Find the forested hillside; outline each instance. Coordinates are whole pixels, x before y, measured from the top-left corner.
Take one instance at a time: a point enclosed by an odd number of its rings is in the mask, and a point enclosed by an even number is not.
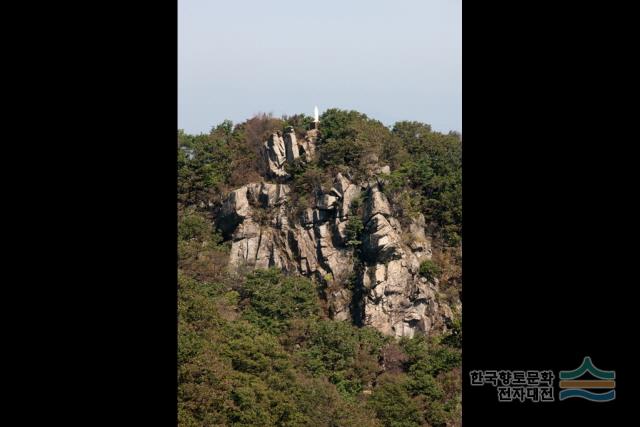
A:
[[[209,134],[191,135],[178,131],[178,419],[181,426],[461,426],[461,259],[462,255],[461,135],[436,133],[425,123],[399,122],[389,128],[359,112],[328,109],[321,117],[316,131],[309,116],[299,115],[277,118],[262,114],[236,125],[226,121],[213,128]],[[274,155],[282,144],[285,161]]]

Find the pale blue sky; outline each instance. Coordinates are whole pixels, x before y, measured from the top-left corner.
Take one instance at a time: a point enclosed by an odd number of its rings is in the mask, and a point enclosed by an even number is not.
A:
[[[302,113],[312,115],[314,106],[318,105],[320,112],[333,107],[358,110],[389,125],[398,120],[415,120],[429,123],[437,131],[461,130],[462,52],[461,0],[324,0],[315,2],[296,0],[179,0],[179,29],[178,52],[179,94],[178,117],[179,127],[190,133],[208,132],[212,126],[228,118],[237,124],[259,112],[270,112],[276,115]]]

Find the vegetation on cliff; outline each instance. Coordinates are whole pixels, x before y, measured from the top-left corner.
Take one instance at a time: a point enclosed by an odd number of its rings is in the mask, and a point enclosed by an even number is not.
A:
[[[462,145],[460,135],[453,132],[446,134],[433,131],[428,124],[404,121],[395,123],[391,129],[359,112],[329,109],[319,118],[322,124],[318,142],[319,154],[316,160],[305,164],[299,162],[294,169],[293,187],[299,189],[301,199],[319,188],[329,185],[336,172],[347,172],[357,180],[372,175],[377,164],[391,165],[391,181],[385,190],[398,211],[398,217],[409,217],[423,212],[434,224],[437,232],[452,246],[459,245],[462,225],[461,169]],[[207,135],[190,135],[178,131],[178,198],[182,206],[215,203],[230,190],[251,182],[260,181],[265,172],[261,160],[262,145],[271,133],[293,125],[299,138],[303,137],[302,130],[311,119],[301,115],[280,119],[265,115],[260,115],[234,126],[227,120],[217,126]],[[187,150],[193,150],[193,159],[189,160]]]
[[[203,135],[178,134],[178,251],[179,261],[178,306],[178,416],[179,426],[432,426],[461,425],[461,326],[458,316],[447,335],[396,340],[368,327],[357,327],[348,322],[330,320],[318,284],[304,277],[288,276],[274,269],[232,274],[226,268],[229,248],[214,226],[216,213],[226,193],[246,183],[265,180],[260,150],[269,133],[293,126],[300,139],[311,120],[303,114],[280,119],[262,114],[235,126],[227,120]],[[421,122],[400,122],[389,128],[359,112],[331,109],[322,114],[316,159],[308,163],[298,162],[290,167],[292,192],[291,199],[300,210],[306,207],[317,189],[326,189],[337,171],[359,180],[375,175],[380,165],[391,166],[385,190],[397,217],[403,219],[422,213],[428,219],[439,248],[432,261],[424,263],[419,271],[424,277],[450,283],[449,291],[458,292],[461,245],[461,142],[459,134],[440,134]],[[348,243],[357,250],[363,225],[355,216],[347,225]]]
[[[181,270],[179,278],[178,395],[179,426],[227,425],[232,426],[401,426],[440,425],[460,423],[460,349],[437,339],[413,338],[397,342],[369,327],[359,328],[347,322],[330,320],[322,314],[321,304],[312,282],[307,279],[287,277],[275,270],[257,271],[238,282],[222,275],[203,282],[192,277],[192,272]]]

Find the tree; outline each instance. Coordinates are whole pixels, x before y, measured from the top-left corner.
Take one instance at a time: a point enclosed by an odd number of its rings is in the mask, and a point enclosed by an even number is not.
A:
[[[322,124],[319,142],[320,166],[339,169],[350,168],[358,178],[364,178],[377,166],[383,151],[385,140],[391,138],[391,133],[381,122],[369,118],[364,114],[354,111],[347,111],[336,109],[329,109],[323,113],[320,119]]]
[[[368,403],[375,411],[377,416],[382,422],[385,427],[416,427],[422,425],[422,418],[418,406],[411,398],[404,383],[404,379],[400,376],[380,377],[380,384],[372,395]]]
[[[378,361],[383,347],[388,339],[372,328],[357,328],[347,322],[323,320],[311,325],[308,339],[302,347],[301,354],[305,360],[305,367],[316,376],[327,376],[332,383],[336,385],[339,391],[348,396],[353,396],[362,391],[364,387],[374,379],[378,370]]]
[[[458,245],[460,241],[462,218],[462,181],[461,164],[462,160],[461,139],[455,134],[445,135],[432,131],[429,125],[417,122],[397,122],[391,131],[411,157],[392,172],[388,189],[392,199],[405,204],[410,201],[402,197],[409,190],[418,190],[414,198],[417,202],[421,212],[439,226],[442,237],[451,245]],[[405,210],[413,210],[408,205]]]
[[[209,135],[181,136],[183,145],[181,147],[188,147],[192,152],[192,158],[182,149],[178,149],[178,200],[185,206],[207,205],[220,199],[221,191],[231,172],[230,164],[232,155],[229,143],[228,124],[224,123]]]
[[[212,221],[206,214],[197,210],[193,206],[179,211],[178,216],[178,266],[183,272],[187,272],[193,276],[202,280],[210,279],[215,280],[223,271],[226,267],[228,259],[228,247],[222,244],[222,236],[214,229]]]
[[[240,292],[241,297],[246,300],[248,307],[244,314],[245,318],[268,331],[278,334],[284,331],[291,319],[298,318],[315,318],[319,313],[320,309],[317,292],[314,284],[309,280],[303,277],[285,276],[275,268],[268,270],[258,270],[248,276]]]
[[[228,182],[232,187],[236,188],[251,182],[260,181],[265,174],[266,170],[263,160],[263,145],[271,133],[282,130],[284,123],[282,119],[275,118],[270,114],[262,114],[257,115],[235,127],[232,133],[231,144],[233,155],[229,165],[231,171]]]
[[[423,277],[430,281],[434,281],[435,278],[441,273],[441,269],[434,262],[430,260],[424,260],[420,265],[419,270],[419,274]]]
[[[350,216],[347,222],[346,229],[347,245],[354,248],[359,248],[362,242],[359,240],[363,230],[364,226],[362,220],[359,216]]]

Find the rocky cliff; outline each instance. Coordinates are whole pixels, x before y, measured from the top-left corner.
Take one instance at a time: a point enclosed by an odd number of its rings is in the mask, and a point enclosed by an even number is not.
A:
[[[331,318],[374,327],[387,335],[412,337],[417,333],[439,333],[445,330],[452,317],[451,307],[438,302],[438,279],[428,280],[419,274],[420,263],[432,257],[431,240],[426,230],[425,218],[421,216],[408,221],[409,225],[403,227],[398,219],[394,217],[384,190],[388,166],[380,168],[365,182],[356,182],[339,173],[334,176],[332,189],[313,194],[314,205],[295,215],[290,196],[289,175],[284,166],[300,157],[304,160],[311,160],[315,154],[317,130],[311,130],[299,141],[291,127],[283,133],[273,133],[264,144],[263,153],[267,172],[266,181],[248,184],[231,192],[226,199],[218,216],[218,227],[231,242],[230,267],[235,270],[276,267],[291,274],[298,274],[313,278],[321,285]],[[349,230],[349,222],[360,219],[363,228],[355,241]]]

